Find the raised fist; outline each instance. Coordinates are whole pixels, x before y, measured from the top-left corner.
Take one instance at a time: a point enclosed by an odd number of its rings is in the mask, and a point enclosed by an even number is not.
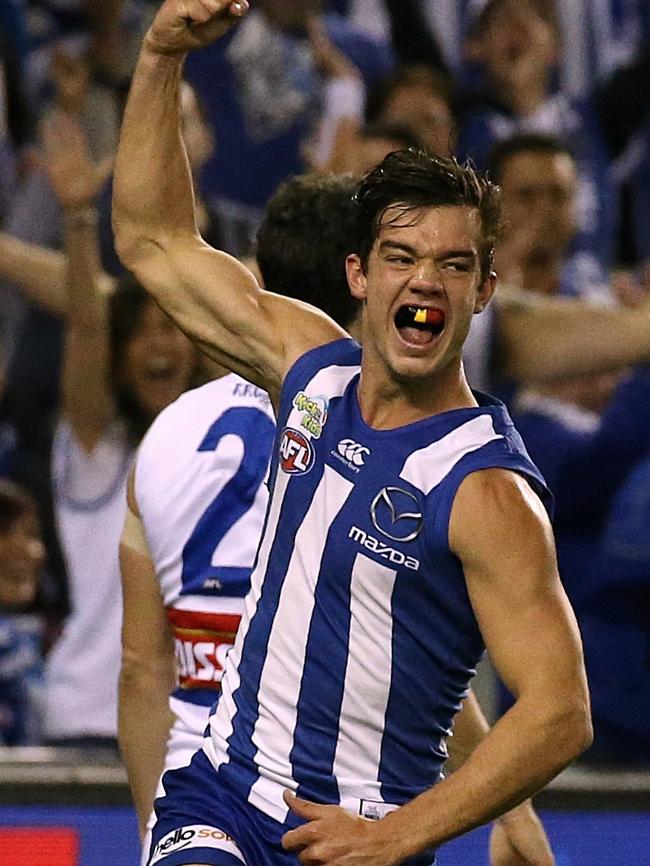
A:
[[[212,43],[225,34],[236,21],[245,15],[249,7],[247,0],[165,0],[148,31],[145,42],[150,49],[158,53],[173,55],[184,54]]]

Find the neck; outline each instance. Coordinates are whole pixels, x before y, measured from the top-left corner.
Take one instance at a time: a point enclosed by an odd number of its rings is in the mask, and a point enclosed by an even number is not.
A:
[[[410,424],[453,409],[473,407],[477,405],[465,377],[461,361],[425,379],[398,379],[379,375],[377,369],[364,357],[358,389],[358,398],[361,414],[365,422],[374,429],[392,429]]]

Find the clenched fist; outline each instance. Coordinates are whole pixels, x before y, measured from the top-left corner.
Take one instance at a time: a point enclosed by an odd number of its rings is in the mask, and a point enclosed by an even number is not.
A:
[[[157,14],[147,34],[145,42],[148,48],[157,53],[172,55],[184,54],[212,43],[225,34],[236,21],[245,15],[249,8],[248,0],[166,0]]]

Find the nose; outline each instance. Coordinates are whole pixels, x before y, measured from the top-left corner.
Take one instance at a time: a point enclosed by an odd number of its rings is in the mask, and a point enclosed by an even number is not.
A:
[[[435,294],[443,291],[443,284],[440,272],[433,262],[423,262],[418,263],[416,270],[412,274],[409,286],[413,291],[424,294]]]

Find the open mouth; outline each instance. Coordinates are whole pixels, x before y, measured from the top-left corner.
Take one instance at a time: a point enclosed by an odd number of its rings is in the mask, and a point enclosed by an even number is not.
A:
[[[442,310],[410,305],[406,305],[399,308],[395,316],[395,324],[400,336],[405,342],[417,345],[425,345],[431,342],[443,331],[445,323],[445,315]]]

